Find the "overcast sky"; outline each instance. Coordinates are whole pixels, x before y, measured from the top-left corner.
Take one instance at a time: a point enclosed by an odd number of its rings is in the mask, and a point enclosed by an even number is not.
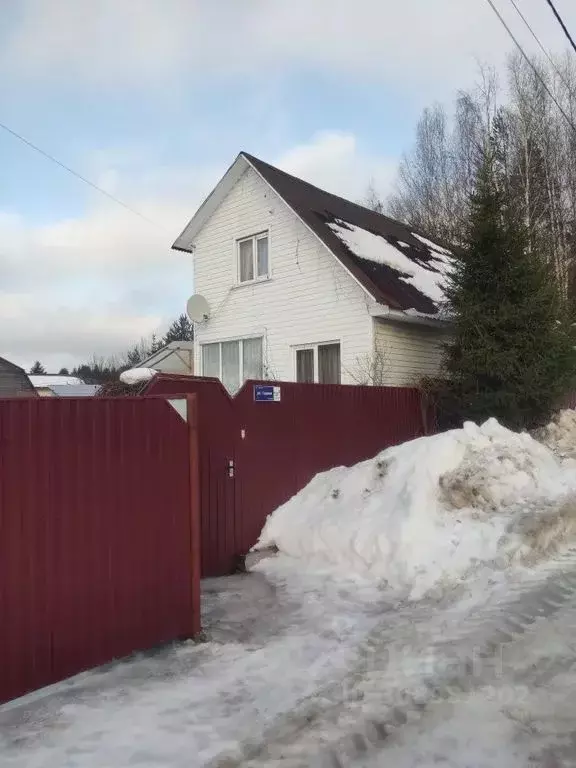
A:
[[[191,257],[170,250],[171,244],[239,151],[243,149],[336,193],[356,199],[362,196],[371,178],[383,195],[391,189],[399,156],[411,144],[415,122],[422,107],[435,100],[450,101],[457,89],[472,84],[480,61],[500,67],[511,43],[485,0],[128,0],[0,0],[0,120],[148,217],[150,224],[99,194],[0,130],[0,355],[27,366],[39,358],[52,372],[91,356],[118,353],[180,313],[193,290]],[[550,51],[562,52],[566,43],[544,0],[516,0]],[[530,53],[538,49],[508,0],[495,0]],[[573,0],[555,0],[576,35],[576,9]]]

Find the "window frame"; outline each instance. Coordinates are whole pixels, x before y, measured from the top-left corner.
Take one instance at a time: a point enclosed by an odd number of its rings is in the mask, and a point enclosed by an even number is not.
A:
[[[239,343],[239,361],[240,383],[239,391],[247,379],[244,376],[244,351],[243,346],[245,341],[249,341],[257,339],[261,340],[262,350],[262,379],[264,379],[265,373],[265,339],[264,335],[257,334],[248,336],[221,339],[213,342],[209,341],[199,344],[200,350],[200,358],[201,376],[205,376],[204,367],[204,359],[203,346],[218,345],[219,349],[219,368],[217,377],[223,384],[223,368],[222,345],[226,343],[235,342]]]
[[[319,384],[319,359],[318,350],[320,347],[338,345],[340,349],[340,385],[342,382],[342,375],[343,371],[342,364],[342,342],[337,339],[325,341],[307,344],[295,345],[293,349],[294,382],[299,383],[297,378],[298,372],[298,352],[302,350],[313,350],[314,384]]]
[[[235,285],[240,286],[249,285],[255,283],[267,281],[271,278],[271,245],[270,230],[266,229],[253,234],[241,237],[236,239],[234,248],[235,270]],[[241,280],[240,257],[240,244],[249,241],[252,243],[252,271],[254,276],[248,280]],[[264,275],[258,275],[258,240],[267,239],[267,273]]]

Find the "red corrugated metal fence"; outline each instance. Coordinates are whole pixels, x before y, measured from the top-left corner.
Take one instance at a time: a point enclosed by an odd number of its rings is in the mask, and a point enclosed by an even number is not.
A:
[[[193,396],[188,403],[188,423],[162,398],[73,400],[56,398],[0,401],[0,702],[115,658],[196,633],[199,629],[199,567],[193,551],[199,535],[194,519],[198,497],[195,403]]]
[[[220,383],[215,380],[184,376],[159,375],[153,379],[147,390],[148,394],[163,395],[191,392],[197,393],[199,406],[202,575],[209,576],[229,573],[257,539],[267,515],[301,489],[316,473],[338,465],[350,465],[374,455],[388,446],[423,435],[428,430],[421,394],[415,389],[339,386],[281,383],[281,402],[254,402],[254,382],[247,382],[235,398],[230,398]]]

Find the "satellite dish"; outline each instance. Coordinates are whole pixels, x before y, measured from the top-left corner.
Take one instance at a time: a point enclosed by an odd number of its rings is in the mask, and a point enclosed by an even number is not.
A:
[[[199,294],[192,295],[187,302],[186,308],[188,317],[194,322],[202,322],[208,320],[210,316],[210,310],[209,305],[205,297]]]

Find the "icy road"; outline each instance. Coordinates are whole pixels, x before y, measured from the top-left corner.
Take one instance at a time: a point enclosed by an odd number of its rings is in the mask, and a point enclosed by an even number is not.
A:
[[[201,645],[186,645],[82,677],[0,709],[0,763],[3,768],[90,768],[232,766],[388,765],[403,766],[561,766],[576,765],[576,673],[571,669],[576,659],[576,566],[568,556],[527,578],[479,579],[471,591],[462,586],[438,599],[423,600],[416,605],[390,605],[372,587],[301,576],[280,560],[266,567],[268,574],[254,573],[205,583],[205,625],[211,641]]]

